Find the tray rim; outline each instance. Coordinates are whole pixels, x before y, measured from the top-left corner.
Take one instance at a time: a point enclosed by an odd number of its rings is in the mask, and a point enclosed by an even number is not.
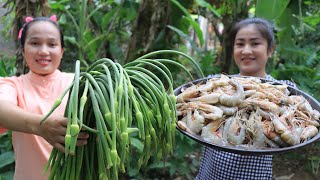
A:
[[[320,136],[320,129],[318,126],[318,134],[309,140],[299,144],[292,146],[285,147],[279,148],[254,149],[248,149],[236,147],[231,145],[229,146],[223,146],[215,144],[213,144],[204,140],[200,135],[194,134],[189,133],[183,130],[177,125],[176,128],[179,132],[197,142],[205,146],[212,148],[216,150],[245,155],[270,155],[275,154],[282,153],[295,150],[299,148],[307,146],[313,143],[318,140],[319,140]],[[312,108],[317,110],[320,111],[320,104],[317,100],[307,93],[303,91],[283,83],[262,78],[254,77],[259,79],[265,82],[269,82],[274,84],[283,85],[287,85],[290,92],[290,94],[294,94],[303,95],[308,101],[312,107]],[[207,80],[213,78],[219,78],[219,76],[214,76],[216,77],[207,77],[199,79],[194,80],[184,84],[174,89],[174,93],[177,97],[182,88],[191,86],[191,85],[199,83]],[[236,77],[253,78],[250,76],[228,75],[225,76],[232,77]],[[313,107],[317,105],[317,108]]]

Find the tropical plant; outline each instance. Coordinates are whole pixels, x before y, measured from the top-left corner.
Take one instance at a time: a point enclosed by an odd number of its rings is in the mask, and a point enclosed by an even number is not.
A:
[[[71,52],[63,58],[70,62],[66,64],[74,64],[74,59],[79,59],[86,68],[96,59],[104,57],[109,57],[120,61],[124,58],[125,50],[125,43],[130,38],[127,30],[130,26],[136,15],[137,3],[132,1],[116,1],[112,0],[100,1],[76,0],[78,1],[51,1],[50,4],[52,10],[58,14],[60,26],[64,29],[66,45],[66,52]]]
[[[8,131],[0,135],[0,180],[11,180],[13,179],[14,169],[15,162],[13,149],[12,144],[11,131]],[[15,61],[14,57],[13,57],[2,55],[0,62],[0,77],[4,77],[14,75],[15,73]]]
[[[11,142],[11,131],[8,131],[8,132],[1,134],[0,137],[1,144],[0,145],[0,179],[3,180],[11,180],[13,179],[14,169],[14,162],[15,164],[14,154]]]
[[[11,32],[12,30],[13,39],[15,40],[17,49],[16,54],[16,59],[17,75],[23,74],[27,72],[28,70],[27,66],[23,60],[21,49],[19,47],[20,45],[18,39],[18,32],[25,22],[24,19],[27,16],[34,16],[32,17],[41,16],[47,16],[49,12],[49,7],[48,0],[37,1],[31,0],[24,1],[20,0],[5,0],[3,7],[4,7],[10,10],[6,13],[8,14],[14,12],[15,15],[12,23],[12,27]]]
[[[21,11],[14,16],[21,21],[14,21],[20,28],[23,16],[32,15],[31,10],[38,15],[48,15],[43,13],[49,3],[51,10],[50,14],[57,14],[66,38],[66,49],[61,69],[71,72],[76,59],[82,60],[82,64],[92,64],[95,59],[106,57],[113,59],[121,64],[129,62],[138,56],[151,51],[162,49],[175,49],[189,54],[198,61],[205,75],[222,72],[230,74],[236,73],[237,69],[232,60],[232,46],[229,42],[230,27],[240,19],[255,16],[267,18],[276,25],[277,47],[274,57],[269,60],[268,71],[277,79],[289,79],[297,83],[300,89],[307,92],[319,100],[320,96],[319,51],[320,31],[319,27],[320,7],[318,0],[301,0],[297,1],[289,0],[235,0],[218,1],[210,0],[185,0],[155,1],[111,0],[41,1],[31,4],[32,1],[19,1],[7,0],[6,6],[17,11],[18,4]],[[156,174],[170,178],[181,176],[188,178],[195,174],[199,160],[191,155],[198,152],[202,149],[194,142],[187,138],[180,138],[177,144],[175,153],[163,163],[150,162],[141,172],[128,172],[129,178],[140,177],[145,179]],[[181,76],[185,76],[173,67],[168,67],[173,74],[175,87],[183,83]],[[310,162],[309,170],[315,169],[317,157],[312,153],[305,156]],[[207,20],[207,26],[204,30],[199,21],[203,18]],[[207,43],[209,39],[214,39],[213,49],[208,48]],[[319,151],[319,146],[313,146],[309,151]],[[179,168],[175,168],[175,163],[179,163]],[[190,69],[189,65],[185,63],[186,68]],[[209,32],[208,28],[213,28]]]

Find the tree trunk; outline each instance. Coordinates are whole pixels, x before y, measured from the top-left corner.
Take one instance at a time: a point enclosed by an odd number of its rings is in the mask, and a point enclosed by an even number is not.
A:
[[[169,7],[169,1],[165,0],[143,0],[140,5],[138,15],[135,23],[133,27],[133,31],[128,47],[126,54],[125,62],[128,62],[136,57],[138,57],[151,51],[153,47],[155,41],[158,35],[165,27],[169,21],[168,15]]]
[[[16,75],[26,74],[24,73],[28,72],[28,69],[22,55],[22,53],[20,45],[20,41],[18,38],[18,32],[25,22],[24,19],[27,16],[31,16],[36,17],[40,15],[43,16],[48,16],[49,11],[49,7],[48,0],[39,0],[41,1],[33,0],[26,1],[24,0],[16,0],[15,3],[15,18],[13,24],[12,30],[15,41],[16,47],[16,70],[17,68]],[[8,3],[11,0],[7,0]]]
[[[213,28],[215,29],[215,33],[218,37],[219,38],[222,49],[221,53],[218,54],[216,63],[220,68],[221,66],[221,73],[225,73],[230,74],[230,69],[232,68],[233,52],[233,44],[231,44],[230,34],[231,34],[232,27],[235,23],[241,19],[249,17],[248,16],[248,11],[251,6],[252,5],[245,0],[241,0],[243,1],[228,1],[228,3],[227,3],[220,1],[213,2],[214,4],[217,8],[221,8],[223,5],[226,10],[227,13],[220,16],[224,17],[219,21],[223,24],[224,29],[221,35],[218,31],[218,24],[216,19],[213,20],[213,24],[217,27]]]

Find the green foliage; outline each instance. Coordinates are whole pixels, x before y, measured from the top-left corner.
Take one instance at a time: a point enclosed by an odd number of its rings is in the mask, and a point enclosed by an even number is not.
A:
[[[13,178],[15,161],[14,158],[14,154],[12,144],[11,131],[8,131],[8,132],[1,134],[0,135],[0,180],[12,180]],[[0,77],[4,77],[14,75],[16,70],[14,58],[9,56],[2,56],[0,60]]]
[[[3,56],[0,56],[0,77],[4,77],[14,75],[16,72],[15,64],[15,60],[14,57],[5,55],[1,55]]]
[[[286,9],[280,17],[274,20],[277,28],[278,47],[275,55],[272,74],[276,79],[287,79],[296,83],[299,89],[309,94],[320,102],[320,48],[319,44],[320,40],[320,10],[320,3],[317,1],[311,0],[309,1],[303,1],[302,4],[291,1]],[[312,146],[307,149],[303,153],[307,163],[307,169],[315,175],[315,177],[319,177],[318,170],[319,172],[319,158],[311,152],[320,152],[320,142],[315,142]],[[289,156],[294,156],[301,157],[301,155],[292,152],[287,154]]]
[[[198,23],[194,21],[194,20],[186,8],[183,7],[179,2],[175,0],[171,0],[172,3],[174,4],[183,12],[184,16],[183,18],[186,20],[189,25],[193,27],[195,31],[200,42],[201,47],[202,46],[204,42],[203,36],[202,32]]]
[[[207,18],[212,22],[214,27],[218,28],[222,18],[230,16],[234,19],[239,19],[238,15],[247,3],[251,3],[249,9],[255,9],[256,16],[263,17],[273,21],[276,27],[277,43],[275,55],[268,64],[268,70],[276,79],[288,79],[294,81],[300,89],[320,100],[320,45],[320,10],[319,0],[305,0],[300,4],[292,0],[259,0],[255,1],[239,0],[214,1],[198,0],[171,0],[171,11],[169,15],[171,22],[170,26],[165,27],[154,41],[154,49],[176,49],[191,55],[200,65],[205,75],[219,73],[221,68],[216,60],[219,55],[218,49],[208,50],[204,47],[205,37],[197,22],[197,18],[201,15]],[[70,72],[76,59],[81,59],[83,64],[91,64],[96,59],[103,57],[108,57],[116,60],[121,64],[124,58],[126,48],[133,30],[133,23],[137,16],[140,1],[131,0],[121,1],[110,0],[90,1],[78,0],[74,1],[65,0],[61,1],[49,1],[52,14],[57,14],[59,18],[59,23],[64,31],[66,44],[62,69]],[[192,179],[198,167],[201,146],[193,141],[177,133],[176,138],[176,150],[172,156],[168,157],[166,162],[160,162],[154,160],[140,172],[136,171],[133,166],[126,175],[132,179],[156,179],[160,177],[171,179],[182,175],[184,179]],[[1,57],[0,66],[0,76],[7,76],[15,74],[14,61],[12,57]],[[173,65],[170,69],[173,73],[175,81],[175,87],[185,83],[181,77],[186,75],[179,72]],[[5,35],[9,38],[10,19],[12,15],[2,17],[2,22],[6,23]],[[309,169],[315,172],[319,170],[314,156],[310,155],[309,159],[310,165]],[[296,156],[301,159],[302,157],[294,153],[287,153],[285,157],[294,161]],[[132,143],[138,152],[141,147],[141,142],[131,139]],[[5,152],[2,146],[12,147],[3,143],[1,135],[0,153]],[[173,35],[171,39],[167,40],[167,28]],[[190,31],[194,31],[197,38],[190,38]],[[190,65],[180,58],[181,62],[185,64],[186,68],[191,69]],[[320,151],[320,146],[313,146],[311,150]],[[1,174],[0,179],[4,179],[5,175]],[[6,176],[10,178],[11,171]],[[249,16],[250,12],[243,13]]]
[[[152,159],[149,164],[145,167],[138,171],[133,167],[128,171],[126,179],[173,179],[177,177],[190,180],[194,178],[197,172],[198,168],[200,162],[198,158],[201,150],[201,146],[199,144],[178,132],[176,132],[176,145],[175,150],[171,156],[167,157],[165,161],[159,161],[156,159]]]
[[[3,60],[1,60],[0,63],[0,77],[4,77],[7,76],[6,69],[6,67]]]
[[[308,159],[310,163],[310,168],[312,172],[314,175],[318,175],[319,174],[320,166],[320,157],[318,156],[313,155],[315,156],[310,156]]]
[[[87,67],[88,65],[92,64],[94,60],[104,57],[108,57],[114,59],[122,60],[125,49],[122,48],[129,38],[129,33],[127,30],[127,24],[130,27],[136,16],[138,5],[135,1],[121,1],[121,3],[112,0],[102,1],[88,2],[85,0],[79,0],[75,1],[50,1],[50,5],[53,11],[59,14],[59,23],[64,31],[66,44],[66,49],[64,59],[71,61],[70,64],[74,63],[77,58]]]
[[[291,0],[257,0],[256,5],[256,14],[259,18],[260,17],[271,20],[272,19],[274,19],[280,16],[286,8],[290,1]]]
[[[319,14],[320,3],[304,4],[300,4],[297,8],[297,4],[291,3],[279,19],[275,20],[278,30],[277,36],[279,41],[278,47],[278,51],[276,52],[274,65],[276,66],[272,73],[277,79],[288,79],[294,81],[300,89],[308,93],[320,101],[320,75],[319,71],[320,65],[320,48],[319,44],[320,40],[319,26],[320,18],[318,15],[316,18],[315,14]]]
[[[183,12],[181,15],[183,18],[175,20],[174,26],[168,25],[167,27],[174,32],[175,32],[177,36],[183,40],[179,43],[181,44],[177,49],[186,53],[194,51],[193,55],[200,65],[205,75],[217,73],[220,71],[220,67],[214,66],[216,60],[217,54],[217,50],[208,50],[204,48],[204,36],[197,21],[198,21],[199,14],[191,14],[189,8],[188,4],[183,4],[183,1],[180,2],[176,0],[170,0],[174,4],[173,8],[177,7],[179,11]],[[209,12],[215,14],[213,15],[219,18],[222,17],[213,6],[207,2],[202,0],[197,0],[194,4],[194,6],[200,9],[208,9]],[[196,34],[196,38],[192,38],[190,35],[190,30],[194,30],[195,34]],[[181,43],[187,42],[191,47],[189,48]],[[180,77],[176,79],[181,79]],[[177,12],[173,13],[176,14]]]
[[[15,166],[14,159],[14,155],[13,148],[11,142],[12,140],[11,135],[11,131],[9,131],[0,135],[0,177],[1,180],[11,180],[13,179],[14,169],[14,164]]]

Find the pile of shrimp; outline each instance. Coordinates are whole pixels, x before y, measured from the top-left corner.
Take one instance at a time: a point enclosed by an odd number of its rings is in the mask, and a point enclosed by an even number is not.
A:
[[[177,104],[178,126],[189,133],[200,135],[207,142],[218,145],[231,145],[250,148],[278,148],[296,145],[306,141],[318,134],[320,123],[320,114],[318,110],[313,109],[307,99],[300,95],[291,95],[286,85],[269,82],[262,82],[261,79],[253,77],[230,77],[222,74],[220,77],[208,79],[207,81],[200,84],[195,84],[185,89],[181,89],[181,93],[177,97]]]

